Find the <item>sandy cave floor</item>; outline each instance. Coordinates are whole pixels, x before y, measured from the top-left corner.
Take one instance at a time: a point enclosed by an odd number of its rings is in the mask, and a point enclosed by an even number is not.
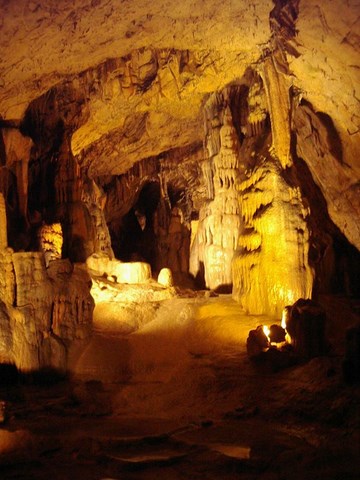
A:
[[[101,322],[95,323],[95,334],[74,365],[76,375],[67,381],[43,385],[26,382],[0,389],[0,397],[7,402],[9,419],[0,429],[0,479],[16,479],[127,479],[207,480],[218,479],[276,479],[349,480],[359,478],[360,438],[359,386],[346,385],[342,377],[341,366],[345,328],[357,320],[355,304],[340,298],[322,299],[328,311],[329,355],[278,371],[272,364],[253,365],[246,356],[246,340],[249,330],[260,324],[272,323],[274,319],[246,316],[229,295],[213,298],[174,298],[162,302],[153,319],[132,333],[125,333],[120,325],[102,327]]]

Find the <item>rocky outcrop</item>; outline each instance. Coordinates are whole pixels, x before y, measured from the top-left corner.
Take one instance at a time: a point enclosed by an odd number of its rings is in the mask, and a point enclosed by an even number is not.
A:
[[[111,279],[114,283],[139,284],[146,283],[151,277],[151,269],[150,265],[144,262],[122,262],[118,260],[109,258],[108,256],[104,255],[92,254],[86,261],[87,268],[96,276],[103,276]]]
[[[3,194],[0,191],[0,251],[6,249],[7,245],[7,223],[6,210],[6,206]]]
[[[20,216],[26,223],[28,220],[27,216],[28,214],[28,165],[30,158],[30,151],[33,145],[32,139],[21,134],[18,129],[12,128],[3,130],[3,137],[5,148],[6,166],[4,167],[12,171],[16,178],[16,183],[18,199],[18,207]],[[2,190],[6,192],[7,188],[6,187]]]
[[[0,329],[2,333],[1,351],[0,355],[3,363],[14,364],[21,372],[30,372],[45,368],[51,368],[62,373],[67,371],[67,356],[70,346],[75,342],[81,343],[88,338],[91,332],[93,303],[90,293],[90,279],[85,271],[76,267],[72,267],[70,263],[59,260],[52,261],[46,270],[43,253],[15,253],[7,252],[7,269],[1,272],[1,284],[7,286],[7,291],[2,296],[0,322]],[[8,292],[12,284],[14,291]],[[11,292],[13,297],[13,302],[11,302]]]
[[[342,143],[333,123],[329,116],[320,112],[316,113],[309,103],[303,102],[295,111],[293,120],[296,133],[296,152],[307,164],[316,183],[320,188],[327,202],[329,214],[332,219],[352,244],[360,251],[360,226],[359,222],[360,202],[360,185],[356,178],[355,172],[344,160]]]
[[[92,325],[92,313],[94,305],[90,292],[91,281],[86,271],[78,266],[73,266],[69,261],[59,259],[59,249],[61,250],[61,231],[56,227],[44,226],[41,233],[41,240],[44,252],[15,252],[7,246],[7,239],[3,238],[0,247],[0,353],[1,363],[14,364],[21,372],[31,372],[46,368],[50,368],[65,374],[67,368],[67,357],[69,349],[76,341],[80,344],[90,336]],[[6,232],[6,216],[3,208],[0,220],[0,227]],[[0,200],[4,197],[0,193]]]

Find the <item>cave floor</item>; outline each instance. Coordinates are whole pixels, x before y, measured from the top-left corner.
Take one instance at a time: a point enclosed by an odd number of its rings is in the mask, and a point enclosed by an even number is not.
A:
[[[154,319],[131,334],[121,334],[121,327],[103,330],[99,324],[91,341],[74,363],[74,375],[67,381],[37,384],[24,381],[0,390],[0,398],[7,402],[8,419],[0,429],[0,478],[5,480],[16,479],[127,479],[207,480],[218,479],[316,479],[327,480],[359,478],[360,437],[359,386],[344,384],[341,368],[345,327],[357,319],[354,306],[340,299],[324,299],[329,312],[328,326],[329,355],[285,368],[271,363],[253,364],[246,355],[246,338],[250,329],[275,319],[247,316],[229,296],[215,298],[176,298],[163,302]]]

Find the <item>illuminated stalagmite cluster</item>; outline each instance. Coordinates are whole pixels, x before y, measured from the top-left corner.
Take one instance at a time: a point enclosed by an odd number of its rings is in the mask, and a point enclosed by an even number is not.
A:
[[[231,265],[233,254],[237,247],[240,225],[238,196],[236,188],[239,175],[239,143],[236,131],[234,127],[230,108],[227,97],[215,96],[206,108],[205,119],[205,141],[208,158],[203,163],[203,173],[206,181],[207,195],[209,199],[201,209],[199,215],[199,226],[193,247],[190,271],[195,277],[198,273],[203,264],[206,286],[213,289],[224,286],[232,285],[232,274]]]

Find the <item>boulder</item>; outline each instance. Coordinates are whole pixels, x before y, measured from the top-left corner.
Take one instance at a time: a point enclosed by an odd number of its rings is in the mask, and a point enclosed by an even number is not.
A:
[[[326,354],[325,326],[326,320],[326,315],[323,309],[312,300],[299,299],[292,306],[287,324],[287,331],[291,338],[291,343],[296,354],[301,358],[308,359]]]
[[[162,268],[159,273],[157,281],[158,281],[158,283],[166,287],[170,287],[174,285],[172,273],[170,269],[168,268]]]

